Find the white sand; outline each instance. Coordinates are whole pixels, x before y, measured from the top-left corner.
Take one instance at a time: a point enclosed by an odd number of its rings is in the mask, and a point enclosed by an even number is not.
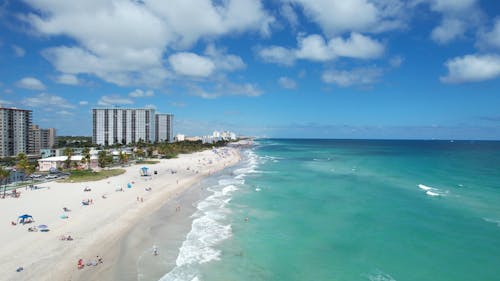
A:
[[[0,275],[2,280],[77,280],[88,274],[89,270],[104,270],[111,267],[118,253],[111,251],[109,246],[122,237],[124,233],[143,217],[152,213],[169,200],[208,174],[239,162],[240,156],[236,148],[220,148],[216,153],[212,150],[186,155],[182,155],[175,159],[163,160],[159,164],[149,165],[137,165],[126,168],[127,172],[122,175],[99,181],[84,183],[60,183],[52,182],[38,185],[45,188],[33,191],[21,189],[21,198],[0,199]],[[77,262],[81,257],[85,262],[95,259],[97,255],[103,257],[104,264],[77,270]],[[36,219],[34,223],[23,225],[11,226],[11,221],[16,221],[18,216],[26,213],[31,215]],[[44,224],[50,227],[50,232],[28,232],[27,228]],[[148,166],[151,174],[156,170],[158,174],[151,177],[141,177],[139,171],[141,166]],[[70,208],[69,219],[60,219],[64,207]],[[60,241],[60,236],[70,234],[74,241]],[[93,205],[84,206],[80,203],[84,199],[93,199]],[[24,267],[23,272],[15,272],[18,267]],[[91,188],[90,193],[82,190],[87,186]],[[131,189],[127,188],[128,182],[134,182]],[[124,192],[115,191],[118,186],[123,188]],[[151,187],[153,191],[145,191],[145,187]],[[100,198],[104,194],[108,195],[106,199]],[[144,202],[137,201],[137,197],[142,198]],[[172,175],[171,170],[178,171]]]

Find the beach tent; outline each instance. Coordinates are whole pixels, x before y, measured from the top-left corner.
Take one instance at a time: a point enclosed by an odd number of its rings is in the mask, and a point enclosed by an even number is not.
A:
[[[24,214],[18,217],[19,223],[20,223],[24,224],[26,220],[32,218],[30,219],[34,218],[32,216],[27,214]]]
[[[128,183],[127,186],[127,188],[131,188],[132,187],[131,183]]]
[[[139,170],[141,171],[141,176],[148,176],[148,169],[147,167],[143,167]]]

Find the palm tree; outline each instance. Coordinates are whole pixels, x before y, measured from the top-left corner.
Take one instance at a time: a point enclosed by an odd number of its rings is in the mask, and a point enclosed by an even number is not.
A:
[[[81,162],[82,164],[86,164],[87,165],[87,169],[90,170],[91,159],[90,150],[87,146],[86,149],[85,147],[82,153],[83,155]]]
[[[106,151],[104,150],[100,151],[99,150],[98,157],[98,165],[102,168],[104,168],[108,162],[108,155]]]
[[[16,169],[23,172],[26,176],[27,175],[31,172],[32,168],[29,162],[27,155],[24,153],[20,153],[17,155],[16,164]]]
[[[7,170],[0,166],[0,185],[3,181],[4,183],[3,199],[4,197],[5,199],[6,189],[6,181],[8,177],[9,179],[10,174],[10,170]]]
[[[65,165],[67,169],[70,169],[71,167],[71,158],[73,154],[73,152],[71,148],[67,147],[64,151],[64,155],[68,157],[67,158],[65,161]]]

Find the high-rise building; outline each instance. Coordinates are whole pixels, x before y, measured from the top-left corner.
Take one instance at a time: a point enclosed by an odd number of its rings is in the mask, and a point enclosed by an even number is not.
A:
[[[37,125],[32,125],[32,128],[30,134],[31,134],[32,148],[32,152],[36,154],[39,154],[41,149],[50,149],[54,147],[55,143],[56,136],[56,132],[55,128],[43,129],[38,127],[40,126]]]
[[[155,117],[155,133],[156,131],[155,140],[157,142],[173,142],[174,137],[173,134],[173,117],[175,117],[171,114],[156,114]]]
[[[155,142],[155,109],[132,109],[106,108],[103,109],[93,109],[93,143],[101,145],[110,145],[118,143],[127,144],[141,141],[148,142]]]
[[[15,156],[22,152],[27,154],[33,150],[30,134],[32,121],[32,111],[28,110],[12,108],[0,108],[0,157],[6,157]]]

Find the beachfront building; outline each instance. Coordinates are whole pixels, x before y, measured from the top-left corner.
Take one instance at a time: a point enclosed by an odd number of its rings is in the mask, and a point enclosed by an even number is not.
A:
[[[184,141],[185,139],[185,135],[183,134],[177,134],[175,137],[175,141],[180,142],[180,141]]]
[[[56,140],[56,132],[55,128],[42,129],[37,125],[32,125],[30,133],[30,138],[32,142],[33,146],[32,153],[40,155],[42,149],[50,149],[54,147]]]
[[[156,133],[155,137],[155,141],[158,142],[173,142],[174,139],[173,134],[173,117],[175,117],[171,114],[156,114],[155,117],[155,133]]]
[[[54,157],[43,158],[38,160],[37,159],[39,167],[39,171],[44,172],[54,170],[58,170],[66,168],[66,164],[67,156],[56,156]],[[96,154],[92,154],[90,159],[90,163],[82,163],[82,158],[85,156],[77,155],[71,156],[71,167],[75,167],[78,169],[92,169],[94,170],[98,168],[98,157]]]
[[[33,149],[30,137],[30,133],[32,122],[32,111],[28,110],[13,108],[4,108],[0,107],[0,157],[10,157],[18,155],[20,153],[29,154]]]
[[[155,142],[155,109],[131,109],[109,108],[103,108],[101,109],[93,109],[93,143],[100,145],[111,145],[119,143],[124,144],[136,143],[140,141],[149,142]]]

